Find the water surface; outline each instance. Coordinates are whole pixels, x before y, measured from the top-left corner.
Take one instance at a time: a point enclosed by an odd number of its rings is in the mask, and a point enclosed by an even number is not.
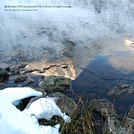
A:
[[[113,98],[108,96],[107,92],[111,90],[120,82],[132,85],[134,83],[129,81],[107,80],[105,81],[85,71],[82,71],[79,67],[85,68],[102,77],[107,78],[120,78],[133,79],[134,61],[134,11],[134,0],[122,0],[124,1],[113,0],[109,1],[105,0],[62,0],[64,1],[57,0],[37,0],[28,1],[24,0],[11,1],[8,0],[4,1],[0,1],[0,66],[3,67],[11,66],[23,62],[27,62],[28,64],[27,68],[42,69],[54,65],[68,64],[69,65],[68,69],[52,68],[43,75],[60,75],[71,78],[73,81],[73,89],[78,94],[84,93],[90,98],[107,98],[113,102]],[[126,99],[117,99],[115,105],[119,112],[126,112],[125,109],[133,105],[133,96],[131,96]],[[30,9],[25,6],[36,6]],[[121,108],[117,108],[119,104]]]

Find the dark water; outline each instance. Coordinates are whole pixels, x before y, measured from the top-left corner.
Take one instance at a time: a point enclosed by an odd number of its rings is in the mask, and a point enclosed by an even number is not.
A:
[[[83,100],[87,99],[90,101],[97,98],[100,99],[104,99],[104,98],[109,100],[113,103],[119,114],[122,114],[127,113],[133,104],[134,100],[134,95],[126,96],[125,98],[121,98],[115,99],[107,94],[110,91],[114,88],[117,84],[122,83],[134,86],[134,76],[134,72],[129,73],[131,74],[126,74],[119,70],[118,70],[109,64],[108,59],[111,57],[109,56],[96,56],[94,60],[90,62],[86,68],[85,68],[86,70],[81,73],[72,84],[72,86],[75,92],[78,96],[82,96]],[[104,80],[99,77],[101,77],[108,80]],[[87,70],[91,71],[89,72],[85,71]],[[127,80],[124,80],[125,78]],[[115,80],[116,78],[117,80]],[[120,80],[118,80],[119,78]],[[121,80],[122,78],[123,80]],[[131,81],[132,79],[133,81]],[[93,73],[95,74],[92,74]]]
[[[41,1],[34,0],[30,1],[24,0],[13,1],[7,0],[5,1],[0,1],[0,67],[12,66],[21,62],[25,62],[28,64],[27,68],[32,69],[41,69],[46,68],[52,65],[56,65],[67,64],[71,65],[67,70],[63,70],[60,68],[53,68],[47,71],[44,75],[61,75],[72,79],[73,81],[72,85],[75,92],[79,95],[83,94],[83,99],[88,97],[90,100],[96,98],[106,98],[113,102],[114,100],[115,107],[118,111],[118,113],[125,113],[133,104],[134,100],[134,96],[132,95],[124,99],[114,99],[106,94],[111,90],[119,83],[125,83],[134,86],[133,81],[123,80],[104,80],[96,76],[97,75],[104,78],[117,79],[127,79],[134,80],[133,72],[134,68],[134,0],[124,0],[120,2],[119,0],[113,0],[109,1],[105,0],[76,0],[78,1],[66,0],[61,1],[59,0],[39,0]],[[16,6],[20,5],[25,6],[29,6],[38,5],[37,11],[7,11],[14,8],[7,8],[8,4],[10,6]],[[68,5],[72,8],[43,8],[44,5],[53,6],[60,5]],[[94,73],[95,75],[77,68],[77,66],[84,68]],[[6,86],[16,86],[11,79]],[[35,82],[35,88],[38,84],[38,77],[34,76]],[[24,82],[24,84],[19,83],[17,86],[27,86]],[[18,7],[14,10],[22,10],[22,8]]]

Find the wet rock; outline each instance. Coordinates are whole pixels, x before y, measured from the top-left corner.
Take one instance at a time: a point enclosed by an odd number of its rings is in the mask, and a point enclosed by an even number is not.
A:
[[[16,76],[14,79],[15,84],[16,83],[25,81],[27,79],[27,75],[18,75],[20,76]]]
[[[34,69],[34,71],[37,71],[39,73],[44,73],[46,72],[39,69]]]
[[[35,71],[33,69],[30,69],[23,71],[22,74],[25,74],[30,73]]]
[[[62,41],[62,45],[63,44],[67,47],[71,48],[75,46],[76,44],[72,41],[65,39],[66,40]]]
[[[69,58],[69,57],[73,57],[74,53],[74,51],[69,49],[68,49],[64,51],[63,54],[65,56]]]
[[[45,73],[45,71],[39,70],[38,73]]]
[[[73,41],[68,40],[64,40],[62,43],[65,47],[65,48],[69,50],[73,50],[76,45]]]
[[[70,87],[71,79],[60,76],[48,76],[45,81],[41,84],[41,89],[42,87],[45,91],[52,92],[65,91],[66,89],[70,89]]]
[[[19,68],[24,68],[28,65],[25,63],[21,63],[16,66]]]
[[[55,92],[55,93],[48,94],[49,97],[55,97],[55,101],[57,105],[60,109],[61,111],[67,113],[67,114],[71,114],[73,111],[74,109],[75,111],[76,106],[77,106],[75,102],[72,98],[67,97],[63,94],[59,92]],[[38,99],[41,98],[46,97],[46,94],[40,97],[35,97],[31,99],[26,108],[28,108],[30,105],[32,103]],[[37,91],[42,91],[39,89],[37,89]]]
[[[90,106],[94,111],[100,115],[101,115],[101,117],[105,118],[108,116],[106,115],[113,116],[111,115],[116,115],[116,109],[114,109],[113,105],[109,100],[105,99],[94,99],[90,104]]]
[[[1,91],[2,87],[4,84],[0,82],[0,89]]]
[[[75,102],[72,98],[67,97],[63,94],[59,92],[57,92],[49,94],[50,97],[58,97],[58,99],[56,101],[57,106],[59,107],[61,111],[67,113],[67,114],[71,114],[76,107],[77,106]]]
[[[90,107],[103,118],[105,119],[104,127],[105,133],[110,133],[108,132],[112,133],[111,132],[114,134],[116,133],[127,134],[129,131],[129,134],[133,134],[134,132],[134,119],[130,118],[131,117],[127,117],[124,115],[117,115],[116,110],[117,109],[114,109],[113,105],[109,100],[105,99],[97,99],[93,100],[90,104]]]
[[[6,71],[10,71],[10,68],[8,67],[5,68]]]
[[[108,92],[108,95],[113,96],[115,98],[124,98],[129,95],[134,94],[134,87],[129,85],[120,83],[121,84],[117,84],[116,86],[112,91]]]
[[[127,133],[132,134],[134,134],[134,120],[132,118],[126,117],[123,115],[114,115],[116,116],[108,117],[106,123],[108,124],[104,125],[108,128],[105,128],[106,132],[110,131],[111,132],[114,134],[118,133],[123,134],[129,134]]]
[[[26,63],[23,63],[19,64],[15,66],[13,66],[9,69],[7,68],[11,73],[13,75],[20,73],[20,69],[23,68],[25,68],[27,64]]]
[[[26,79],[26,83],[29,84],[33,83],[34,81],[34,79],[33,79],[29,77],[29,78]]]
[[[128,117],[134,119],[134,105],[130,110],[128,114]]]
[[[20,68],[16,67],[11,67],[10,70],[11,74],[14,75],[19,73],[20,72]]]
[[[0,81],[1,81],[8,78],[9,74],[8,73],[5,69],[1,68],[0,69]]]
[[[38,81],[38,85],[41,86],[44,81],[45,83],[46,78],[45,80],[45,76],[41,76]]]

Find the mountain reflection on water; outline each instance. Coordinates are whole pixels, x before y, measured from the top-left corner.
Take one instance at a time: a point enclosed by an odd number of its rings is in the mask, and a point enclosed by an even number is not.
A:
[[[114,89],[117,84],[122,83],[129,85],[134,86],[134,71],[132,71],[128,73],[128,69],[127,71],[127,75],[125,72],[124,74],[124,68],[123,71],[115,68],[109,63],[109,59],[113,57],[109,56],[97,56],[94,60],[89,63],[89,64],[81,74],[77,77],[75,81],[72,82],[72,88],[75,89],[75,93],[79,96],[80,96],[85,100],[87,99],[91,101],[92,100],[97,98],[100,99],[108,99],[112,102],[113,102],[116,109],[117,109],[118,113],[123,113],[123,114],[128,112],[128,108],[129,110],[133,104],[134,100],[134,95],[127,96],[127,95],[124,96],[116,99],[112,97],[107,94],[108,92]],[[124,61],[124,65],[126,64]],[[90,72],[87,71],[89,70]]]
[[[27,68],[41,69],[46,68],[52,65],[61,65],[68,64],[69,66],[67,69],[56,66],[46,71],[45,75],[60,75],[71,78],[73,80],[73,87],[75,91],[80,93],[85,92],[96,94],[91,96],[95,96],[107,98],[107,92],[113,88],[118,82],[133,84],[126,81],[112,81],[112,83],[100,79],[86,72],[79,68],[80,67],[89,69],[92,72],[104,77],[108,77],[121,78],[126,77],[134,80],[133,76],[134,64],[134,16],[134,0],[122,0],[124,1],[113,0],[109,1],[105,0],[83,0],[79,1],[65,0],[62,1],[58,0],[38,0],[40,1],[34,0],[30,1],[22,0],[15,1],[15,0],[0,1],[0,14],[1,18],[0,23],[0,66],[3,67],[11,66],[20,62],[27,62],[28,64]],[[39,6],[36,11],[15,11],[23,9],[18,7],[13,12],[11,6],[18,6],[18,5],[25,6]],[[62,6],[60,5],[72,6],[68,8],[54,8],[54,6]],[[128,101],[123,102],[124,104],[132,102],[132,98]],[[46,5],[52,8],[42,8]],[[97,83],[97,89],[95,83]],[[104,87],[101,87],[102,83]]]

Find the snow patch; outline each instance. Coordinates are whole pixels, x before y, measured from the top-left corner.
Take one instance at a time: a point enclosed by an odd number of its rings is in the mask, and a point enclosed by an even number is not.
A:
[[[61,112],[54,101],[54,98],[42,98],[37,100],[31,104],[29,108],[22,111],[22,112],[16,108],[13,104],[15,102],[22,99],[32,96],[40,96],[43,94],[40,92],[36,91],[29,87],[17,87],[15,88],[7,88],[0,91],[0,133],[3,134],[38,134],[59,134],[59,130],[60,126],[59,124],[55,125],[55,127],[39,125],[38,123],[38,119],[43,118],[47,119],[51,119],[52,116],[57,115],[61,116],[66,121],[64,122],[69,122],[71,120],[69,116],[68,116],[64,113]]]

